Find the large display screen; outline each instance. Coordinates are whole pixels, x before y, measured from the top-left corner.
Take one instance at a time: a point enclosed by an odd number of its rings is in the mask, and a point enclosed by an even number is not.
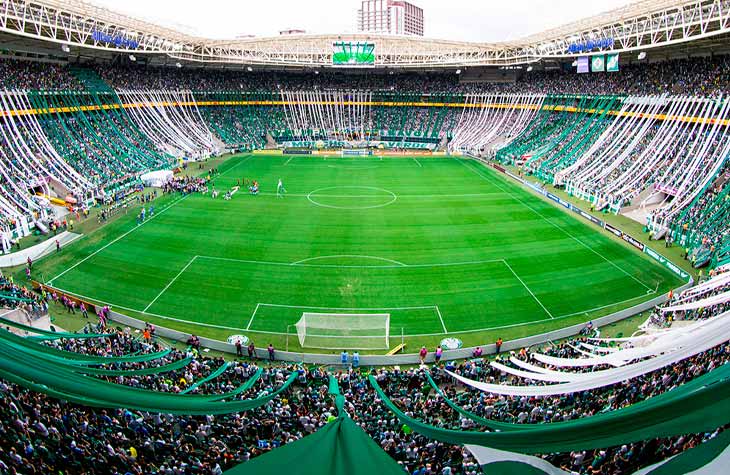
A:
[[[337,42],[333,44],[333,53],[332,57],[333,65],[338,66],[373,66],[375,62],[375,43],[353,42]]]

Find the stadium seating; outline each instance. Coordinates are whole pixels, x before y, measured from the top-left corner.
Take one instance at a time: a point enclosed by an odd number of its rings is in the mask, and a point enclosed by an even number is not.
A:
[[[213,400],[245,401],[268,394],[277,394],[263,407],[229,415],[187,416],[134,411],[135,401],[129,401],[131,408],[101,409],[61,401],[43,393],[49,388],[35,392],[8,381],[0,383],[0,421],[12,421],[1,434],[0,468],[20,473],[65,470],[75,474],[85,470],[142,473],[216,473],[305,437],[326,424],[337,410],[328,395],[328,387],[336,381],[344,398],[344,409],[387,453],[410,472],[429,466],[433,473],[472,474],[481,471],[470,453],[460,446],[433,441],[404,426],[393,416],[366,378],[369,374],[401,410],[425,423],[463,433],[511,424],[541,426],[587,419],[597,414],[630,407],[701,379],[730,359],[730,347],[726,343],[628,381],[578,393],[537,398],[501,396],[458,385],[448,372],[478,381],[539,387],[546,383],[513,375],[526,369],[552,375],[558,368],[541,360],[581,361],[588,354],[610,354],[624,348],[632,338],[613,340],[588,335],[539,350],[525,349],[490,360],[479,358],[433,365],[429,368],[332,371],[291,364],[259,365],[256,360],[226,361],[199,353],[194,336],[188,349],[166,348],[149,327],[139,339],[127,328],[114,329],[88,325],[85,335],[42,333],[24,345],[75,360],[91,359],[97,363],[81,371],[99,380],[159,394],[188,395]],[[685,435],[567,453],[546,453],[541,456],[556,466],[579,473],[631,473],[639,467],[666,459],[717,435],[719,431]],[[656,311],[646,334],[665,331],[668,312],[676,320],[707,321],[727,313],[727,303],[690,311],[666,311],[678,305],[689,305],[729,292],[728,273],[719,273],[703,284],[678,295]],[[578,376],[609,367],[582,365],[560,371]],[[19,341],[4,330],[0,330],[1,341]],[[19,324],[12,324],[16,331],[31,330]],[[638,347],[642,335],[632,339]],[[105,358],[114,364],[102,364]]]
[[[725,187],[730,140],[721,122],[728,117],[727,101],[715,101],[724,86],[725,56],[626,66],[620,74],[604,76],[567,74],[557,71],[524,74],[513,84],[461,83],[452,75],[397,74],[354,77],[333,73],[317,74],[256,72],[242,76],[231,71],[181,70],[177,68],[49,66],[25,61],[3,61],[0,76],[8,85],[28,91],[3,94],[3,110],[37,109],[46,113],[4,118],[2,153],[7,171],[0,184],[0,206],[6,230],[16,237],[27,235],[34,222],[46,218],[45,202],[34,195],[70,195],[87,204],[136,184],[139,173],[164,167],[181,158],[199,158],[230,150],[248,150],[280,145],[314,146],[318,143],[337,145],[341,139],[377,139],[392,147],[441,149],[493,157],[505,163],[522,165],[525,171],[615,213],[627,207],[648,207],[650,227],[658,238],[668,233],[693,253],[714,258],[727,236]],[[700,116],[696,122],[657,119],[661,116]],[[322,108],[300,105],[310,100],[333,104]]]

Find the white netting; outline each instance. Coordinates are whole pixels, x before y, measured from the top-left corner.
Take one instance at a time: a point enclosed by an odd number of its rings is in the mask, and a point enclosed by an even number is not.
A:
[[[301,347],[306,348],[335,349],[389,349],[389,328],[390,314],[309,313],[305,312],[296,324],[298,338]]]

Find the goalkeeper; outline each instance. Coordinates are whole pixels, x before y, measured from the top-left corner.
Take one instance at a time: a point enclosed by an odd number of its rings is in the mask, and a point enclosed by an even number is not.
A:
[[[279,197],[283,198],[286,192],[282,181],[281,178],[279,178],[277,188],[277,197]]]

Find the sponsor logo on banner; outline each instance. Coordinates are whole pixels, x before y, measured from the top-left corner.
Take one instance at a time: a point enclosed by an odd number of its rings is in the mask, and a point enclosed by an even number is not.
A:
[[[492,163],[492,167],[497,170],[503,173],[505,173],[505,169],[501,166],[495,163]]]
[[[688,274],[680,268],[663,256],[647,246],[645,245],[644,252],[676,274],[683,278],[687,278]]]
[[[581,74],[584,73],[588,73],[590,72],[590,68],[589,66],[590,62],[590,58],[586,56],[581,57],[577,58],[577,73]]]
[[[615,72],[619,71],[619,54],[618,53],[614,54],[610,54],[606,55],[606,72]]]
[[[593,56],[591,59],[591,68],[592,72],[604,72],[605,70],[605,60],[604,55],[596,55],[598,56]]]
[[[622,237],[622,231],[614,227],[608,223],[605,223],[605,229],[612,233],[618,237]]]
[[[577,53],[586,51],[590,51],[594,49],[604,49],[613,48],[615,42],[614,38],[611,37],[607,38],[603,38],[595,40],[589,40],[582,42],[577,42],[571,43],[568,47],[568,53]]]
[[[638,249],[642,251],[644,250],[645,245],[631,236],[625,233],[622,233],[621,238]]]
[[[595,217],[589,214],[584,211],[580,210],[579,213],[582,216],[586,219],[601,227],[604,227],[604,222]]]
[[[555,195],[551,193],[547,192],[546,195],[548,198],[554,201],[559,203],[560,202],[560,198]]]

